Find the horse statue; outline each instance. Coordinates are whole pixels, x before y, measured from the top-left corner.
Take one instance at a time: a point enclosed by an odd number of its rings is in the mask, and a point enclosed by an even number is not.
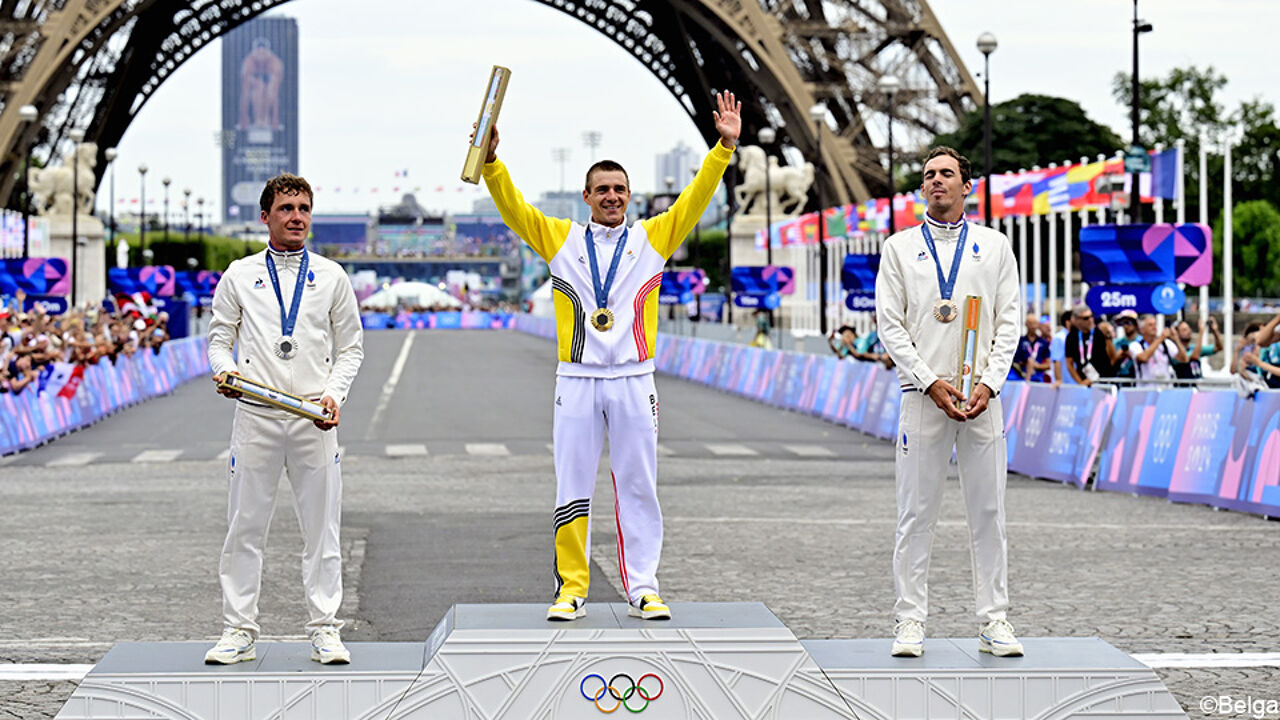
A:
[[[28,176],[29,189],[33,196],[33,206],[39,215],[54,216],[70,216],[73,209],[80,215],[92,215],[95,196],[93,190],[95,178],[94,169],[96,165],[97,147],[96,143],[81,143],[74,149],[64,154],[62,166],[31,169]],[[73,172],[74,165],[78,165],[78,188]],[[73,189],[78,190],[77,197],[73,198]]]
[[[761,201],[766,195],[766,172],[768,176],[768,204],[780,218],[791,216],[798,212],[805,204],[808,191],[814,180],[814,169],[812,164],[807,162],[801,166],[779,166],[777,157],[767,156],[763,148],[756,146],[742,146],[738,162],[743,178],[734,191],[742,215],[765,215]]]

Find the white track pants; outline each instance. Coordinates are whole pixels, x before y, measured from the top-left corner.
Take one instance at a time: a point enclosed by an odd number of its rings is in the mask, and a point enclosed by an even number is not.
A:
[[[264,550],[281,471],[285,471],[293,491],[297,517],[303,538],[302,576],[309,616],[308,629],[329,625],[341,627],[336,615],[342,600],[342,567],[340,541],[341,472],[336,430],[320,431],[311,421],[272,410],[257,409],[238,403],[233,425],[228,469],[229,485],[228,532],[221,554],[219,569],[226,626],[248,629],[256,635],[260,630],[257,620]]]
[[[664,533],[656,489],[658,405],[652,373],[642,375],[609,379],[558,376],[553,427],[554,459],[557,481],[555,520],[555,569],[556,591],[586,598],[589,583],[590,511],[603,444],[607,432],[614,488],[618,559],[625,593],[629,600],[637,600],[642,594],[658,592],[657,572]]]
[[[932,542],[953,447],[956,453],[969,530],[976,610],[980,622],[1005,618],[1008,607],[1007,570],[1007,549],[1004,502],[1007,473],[1007,453],[1003,433],[1002,406],[997,398],[992,398],[986,411],[976,419],[961,423],[948,418],[925,393],[903,392],[898,432],[895,471],[897,491],[898,517],[893,563],[897,598],[895,609],[897,620],[912,619],[925,622],[928,611],[928,574]]]

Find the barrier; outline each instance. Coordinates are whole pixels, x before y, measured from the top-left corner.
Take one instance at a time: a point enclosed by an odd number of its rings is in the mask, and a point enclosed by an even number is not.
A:
[[[73,396],[69,399],[50,393],[38,394],[30,388],[17,395],[0,393],[0,414],[4,419],[0,426],[0,455],[33,448],[50,439],[92,424],[121,408],[170,391],[187,380],[209,372],[206,338],[194,337],[170,341],[163,346],[158,354],[143,350],[131,357],[121,356],[115,365],[106,360],[85,368],[83,377]]]
[[[1096,462],[1095,489],[1143,494],[1280,518],[1280,391],[1262,392],[1247,400],[1230,391],[1203,391],[1180,388],[1119,390],[1005,382],[1001,396],[1010,471],[1087,488]],[[658,333],[655,363],[658,370],[775,406],[809,414],[886,440],[896,436],[900,396],[897,374],[878,365]],[[520,315],[513,321],[516,330],[547,338],[556,336],[552,319]]]

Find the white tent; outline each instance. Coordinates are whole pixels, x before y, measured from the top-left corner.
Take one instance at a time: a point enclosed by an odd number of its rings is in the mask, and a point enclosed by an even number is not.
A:
[[[527,297],[531,305],[530,314],[539,317],[554,317],[554,307],[552,295],[552,283],[549,278],[545,283]]]
[[[428,283],[413,281],[408,281],[382,288],[365,299],[361,304],[361,308],[390,310],[402,305],[409,305],[427,307],[439,307],[460,308],[462,302],[445,292],[435,285]]]

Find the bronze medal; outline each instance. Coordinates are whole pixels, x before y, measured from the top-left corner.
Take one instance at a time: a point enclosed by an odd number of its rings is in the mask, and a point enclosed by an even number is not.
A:
[[[947,299],[940,299],[934,304],[933,314],[936,319],[943,323],[949,323],[955,320],[958,315],[958,306],[954,301]]]
[[[604,332],[612,328],[614,321],[614,315],[608,308],[599,308],[592,312],[590,320],[592,325],[597,331]]]

